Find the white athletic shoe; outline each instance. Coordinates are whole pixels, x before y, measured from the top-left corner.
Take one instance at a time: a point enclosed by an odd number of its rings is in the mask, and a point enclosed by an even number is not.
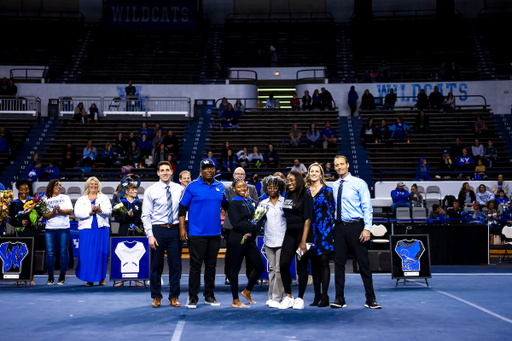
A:
[[[266,301],[266,305],[269,306],[272,301],[271,299],[270,299]]]
[[[294,304],[294,301],[293,297],[290,297],[286,296],[281,302],[278,307],[278,309],[284,310],[287,309],[292,308]]]
[[[280,304],[280,302],[274,301],[272,299],[269,305],[268,304],[269,308],[279,308]]]
[[[303,299],[299,298],[296,298],[294,303],[293,305],[293,309],[300,310],[300,309],[304,309],[304,303]]]

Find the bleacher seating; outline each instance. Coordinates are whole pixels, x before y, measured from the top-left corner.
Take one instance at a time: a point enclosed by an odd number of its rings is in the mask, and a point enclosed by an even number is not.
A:
[[[22,120],[18,119],[1,117],[1,124],[5,126],[5,129],[11,133],[12,137],[11,153],[0,153],[0,173],[3,171],[5,166],[9,164],[9,161],[14,159],[16,156],[16,151],[21,147],[27,136],[32,126],[36,122],[35,118],[27,118]]]
[[[55,79],[60,77],[66,65],[72,57],[72,53],[77,43],[79,37],[83,28],[83,18],[77,19],[58,20],[46,18],[32,18],[29,20],[17,20],[14,18],[2,17],[2,43],[0,47],[0,60],[3,65],[44,66],[49,66],[47,80]],[[10,75],[1,75],[9,78]]]
[[[117,30],[99,27],[97,31],[82,72],[81,82],[88,83],[127,83],[129,79],[136,83],[155,83],[159,84],[178,83],[197,83],[200,75],[204,53],[204,45],[206,37],[206,28],[199,25],[197,30],[171,31],[137,31]]]
[[[437,111],[426,110],[430,123],[431,133],[414,133],[415,120],[418,112],[410,107],[396,107],[394,111],[362,111],[360,115],[364,124],[369,118],[373,118],[375,124],[379,125],[383,118],[390,127],[394,122],[397,116],[403,116],[404,121],[411,129],[409,135],[411,141],[395,142],[390,145],[383,143],[368,143],[366,147],[372,168],[372,176],[375,181],[380,180],[380,170],[389,171],[406,171],[415,172],[420,159],[425,157],[430,167],[432,180],[444,180],[434,178],[439,172],[439,164],[443,150],[450,149],[454,143],[455,137],[460,137],[462,145],[468,149],[468,154],[472,155],[471,148],[475,139],[474,126],[476,115],[480,115],[489,129],[491,136],[479,138],[482,145],[487,146],[487,139],[492,139],[494,144],[498,151],[498,158],[496,164],[485,170],[490,171],[509,171],[510,163],[504,149],[503,141],[497,132],[496,125],[489,108],[464,107],[455,111],[441,113]],[[383,180],[412,180],[416,174],[383,174]],[[488,174],[491,179],[497,178],[496,174]],[[452,175],[452,179],[457,176]]]
[[[433,80],[442,63],[445,63],[446,70],[454,61],[459,69],[460,75],[459,80],[468,80],[477,79],[477,72],[471,50],[471,45],[467,35],[467,24],[461,19],[454,19],[449,22],[439,22],[434,19],[412,19],[407,20],[379,20],[360,22],[355,21],[351,23],[352,47],[357,78],[361,80],[366,70],[373,70],[377,71],[383,66],[383,62],[391,68],[390,81],[406,81]],[[457,32],[456,38],[451,32]]]
[[[493,63],[495,68],[496,76],[499,79],[510,79],[512,72],[511,62],[512,60],[512,52],[503,48],[503,33],[510,32],[510,23],[512,19],[512,11],[507,12],[502,12],[480,16],[479,22],[480,28],[483,34],[485,45],[489,51]]]
[[[228,141],[234,154],[246,147],[250,153],[254,145],[258,147],[259,152],[263,154],[268,151],[268,144],[272,143],[279,156],[280,162],[279,167],[267,167],[265,163],[258,169],[252,165],[245,168],[248,173],[273,173],[279,171],[286,175],[293,165],[293,161],[297,159],[307,167],[315,161],[322,163],[332,161],[337,152],[337,147],[330,147],[324,150],[321,145],[314,149],[310,148],[307,144],[306,133],[311,123],[315,123],[320,131],[324,126],[325,121],[329,121],[332,128],[336,130],[337,137],[339,137],[337,111],[305,111],[296,112],[289,110],[277,110],[273,112],[267,112],[262,109],[251,109],[242,116],[239,127],[236,132],[220,128],[220,120],[211,120],[214,125],[209,143],[205,149],[205,155],[210,148],[219,165],[221,161],[221,150],[224,142]],[[298,123],[298,127],[302,131],[301,146],[297,148],[290,146],[289,141],[290,130],[294,122]]]
[[[125,120],[108,120],[104,119],[100,124],[81,124],[70,121],[61,121],[56,129],[53,139],[43,146],[43,164],[45,165],[49,160],[54,159],[60,164],[62,160],[61,150],[69,140],[76,149],[77,153],[77,160],[81,160],[83,156],[83,150],[86,145],[88,140],[91,139],[98,153],[98,157],[91,172],[98,173],[99,176],[106,172],[121,172],[122,163],[115,163],[113,168],[106,168],[104,163],[101,159],[102,152],[107,142],[113,143],[119,133],[122,133],[124,138],[128,138],[130,133],[134,131],[134,136],[138,138],[138,130],[140,129],[142,122],[146,122],[149,129],[153,128],[155,122],[160,122],[163,129],[166,134],[169,129],[173,129],[173,133],[181,142],[184,131],[188,123],[187,119],[161,121]],[[148,180],[153,180],[157,179],[155,172],[149,172],[146,168],[144,178]],[[77,172],[78,176],[81,172],[80,168],[64,170],[67,172]],[[120,175],[113,178],[119,179]],[[139,170],[134,169],[134,172]]]

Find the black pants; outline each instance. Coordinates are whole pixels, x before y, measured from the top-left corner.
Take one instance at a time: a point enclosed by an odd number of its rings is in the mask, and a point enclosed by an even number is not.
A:
[[[326,254],[319,255],[315,254],[310,256],[311,260],[313,281],[314,288],[315,294],[315,300],[326,299],[328,298],[328,293],[330,281],[330,267],[329,265],[330,255],[324,255]]]
[[[345,277],[345,266],[348,256],[349,249],[351,249],[356,260],[359,264],[361,277],[364,285],[367,300],[375,299],[375,295],[373,287],[372,274],[370,269],[367,245],[360,242],[359,237],[364,228],[364,222],[361,220],[355,223],[347,225],[336,223],[334,230],[334,245],[335,267],[335,277],[336,299],[344,299]]]
[[[189,298],[198,299],[198,295],[200,290],[200,282],[201,268],[204,261],[205,266],[205,271],[204,278],[205,286],[204,297],[209,297],[214,296],[217,258],[221,242],[221,237],[220,236],[188,236],[188,244],[190,257],[189,280]]]
[[[226,241],[226,251],[224,261],[224,272],[225,276],[229,278],[230,272],[230,256],[229,237],[232,230],[230,229],[223,229],[222,235]],[[251,259],[246,259],[246,275],[247,279],[249,279],[254,268],[253,263],[252,265]]]
[[[167,249],[167,261],[169,269],[169,283],[170,285],[169,298],[178,298],[180,294],[181,262],[182,248],[182,242],[179,235],[179,228],[177,224],[170,228],[157,225],[153,225],[153,233],[158,245],[156,250],[151,249],[151,269],[150,278],[151,298],[162,298],[161,289],[161,278],[164,267],[164,258],[165,252]]]
[[[351,108],[351,112],[350,116],[353,116],[354,114],[357,110],[357,104],[349,104],[350,110]]]
[[[303,224],[296,225],[289,225],[286,230],[281,252],[280,265],[281,276],[286,294],[291,294],[291,290],[292,278],[290,269],[293,259],[296,255],[296,251],[303,237]],[[297,270],[299,278],[299,292],[298,297],[303,298],[307,286],[308,274],[307,268],[311,253],[307,252],[297,261]]]
[[[251,237],[251,240],[246,240],[244,244],[240,244],[244,234],[237,231],[231,231],[228,242],[230,253],[229,265],[230,269],[228,277],[230,282],[233,299],[239,299],[238,290],[238,275],[240,271],[243,259],[249,260],[249,261],[254,267],[250,275],[248,283],[246,287],[247,290],[252,291],[252,290],[263,272],[265,268],[260,252],[253,237]]]

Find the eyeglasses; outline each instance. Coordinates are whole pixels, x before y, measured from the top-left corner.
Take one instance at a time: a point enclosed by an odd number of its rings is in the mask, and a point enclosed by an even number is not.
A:
[[[278,190],[278,187],[276,186],[268,186],[267,189],[270,190]]]

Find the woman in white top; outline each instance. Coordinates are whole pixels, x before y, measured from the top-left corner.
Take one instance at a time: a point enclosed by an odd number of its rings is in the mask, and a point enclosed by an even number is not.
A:
[[[50,181],[46,189],[46,199],[51,212],[42,215],[47,221],[45,230],[46,250],[46,263],[48,271],[48,276],[47,285],[54,285],[54,268],[56,251],[58,250],[60,258],[60,274],[58,280],[57,285],[63,285],[65,281],[65,275],[68,268],[69,260],[69,245],[71,236],[70,231],[69,215],[73,212],[73,207],[69,196],[60,193],[62,188],[59,180],[55,179]]]
[[[92,286],[97,281],[102,286],[106,286],[105,281],[109,251],[109,217],[112,212],[112,207],[110,201],[107,196],[101,193],[101,185],[99,181],[96,177],[90,177],[85,184],[84,195],[77,200],[74,210],[76,219],[79,219],[79,251],[77,259],[77,265],[76,274],[77,278],[87,282],[86,286]]]
[[[482,183],[478,188],[478,190],[476,196],[476,200],[481,206],[482,207],[486,206],[489,200],[490,201],[495,200],[495,197],[493,193],[487,190],[486,186]]]
[[[475,139],[474,144],[472,147],[473,161],[474,159],[475,164],[478,164],[478,160],[480,160],[484,161],[484,149],[483,145],[481,145],[478,139]]]
[[[252,153],[248,155],[248,161],[250,162],[254,162],[255,166],[259,168],[264,160],[264,159],[261,153],[258,152],[258,148],[255,146],[253,147],[253,151]]]
[[[271,308],[277,308],[283,297],[284,289],[280,273],[280,269],[279,265],[282,245],[286,229],[286,220],[282,208],[284,203],[284,199],[282,195],[286,189],[285,181],[279,177],[275,176],[268,176],[263,181],[263,190],[269,197],[259,202],[259,207],[269,207],[266,216],[266,221],[264,227],[264,253],[268,263],[269,281],[268,301],[265,303]]]

